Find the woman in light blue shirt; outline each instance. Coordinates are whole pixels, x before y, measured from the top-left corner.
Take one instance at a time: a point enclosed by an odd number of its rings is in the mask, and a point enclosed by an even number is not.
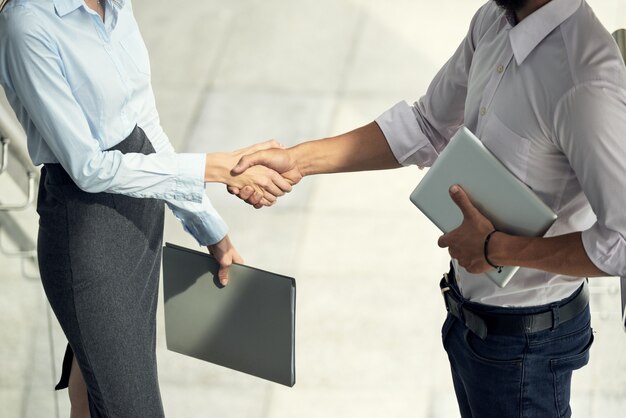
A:
[[[241,176],[231,177],[230,170],[241,156],[253,149],[221,154],[176,154],[161,126],[151,86],[148,54],[138,29],[130,0],[7,0],[0,15],[0,83],[27,135],[29,153],[35,165],[43,164],[38,203],[40,218],[38,249],[41,276],[46,293],[69,341],[66,365],[79,364],[89,393],[89,409],[92,417],[163,417],[156,373],[154,325],[163,223],[163,201],[168,205],[189,233],[221,261],[220,280],[227,282],[227,266],[241,258],[227,236],[227,227],[204,193],[205,182],[222,182],[233,188],[253,187],[256,192],[252,199],[259,206],[272,204],[277,197],[290,190],[290,183],[271,170],[259,166]],[[80,374],[74,366],[70,382],[80,382]],[[261,147],[279,146],[270,141]]]

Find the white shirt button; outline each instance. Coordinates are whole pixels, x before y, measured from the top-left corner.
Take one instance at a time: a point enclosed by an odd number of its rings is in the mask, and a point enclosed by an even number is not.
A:
[[[504,66],[502,65],[498,65],[496,69],[499,74],[501,74],[504,70]]]
[[[481,116],[485,116],[487,112],[487,109],[485,107],[481,107],[480,110],[480,114]]]

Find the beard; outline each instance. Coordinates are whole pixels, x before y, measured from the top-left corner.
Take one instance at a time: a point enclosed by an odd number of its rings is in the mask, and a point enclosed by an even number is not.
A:
[[[494,0],[495,3],[500,7],[505,10],[509,12],[514,12],[519,10],[523,8],[528,2],[528,0]]]

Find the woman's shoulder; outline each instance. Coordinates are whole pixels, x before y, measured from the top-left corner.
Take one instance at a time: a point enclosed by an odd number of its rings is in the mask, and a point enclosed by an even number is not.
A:
[[[54,13],[54,2],[51,0],[10,0],[0,15],[0,38],[10,41],[20,41],[20,43],[29,39],[37,38],[41,39],[46,37],[45,22],[49,21],[50,13]]]

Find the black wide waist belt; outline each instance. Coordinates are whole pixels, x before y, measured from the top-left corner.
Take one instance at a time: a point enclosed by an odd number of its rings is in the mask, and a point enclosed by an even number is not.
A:
[[[585,309],[589,301],[589,293],[587,284],[583,284],[575,295],[561,304],[557,303],[546,308],[546,311],[532,314],[500,314],[481,312],[471,309],[462,299],[452,284],[448,282],[447,274],[440,282],[440,286],[448,312],[463,322],[473,332],[483,340],[487,335],[525,335],[553,328],[556,324],[563,323],[575,317]]]

